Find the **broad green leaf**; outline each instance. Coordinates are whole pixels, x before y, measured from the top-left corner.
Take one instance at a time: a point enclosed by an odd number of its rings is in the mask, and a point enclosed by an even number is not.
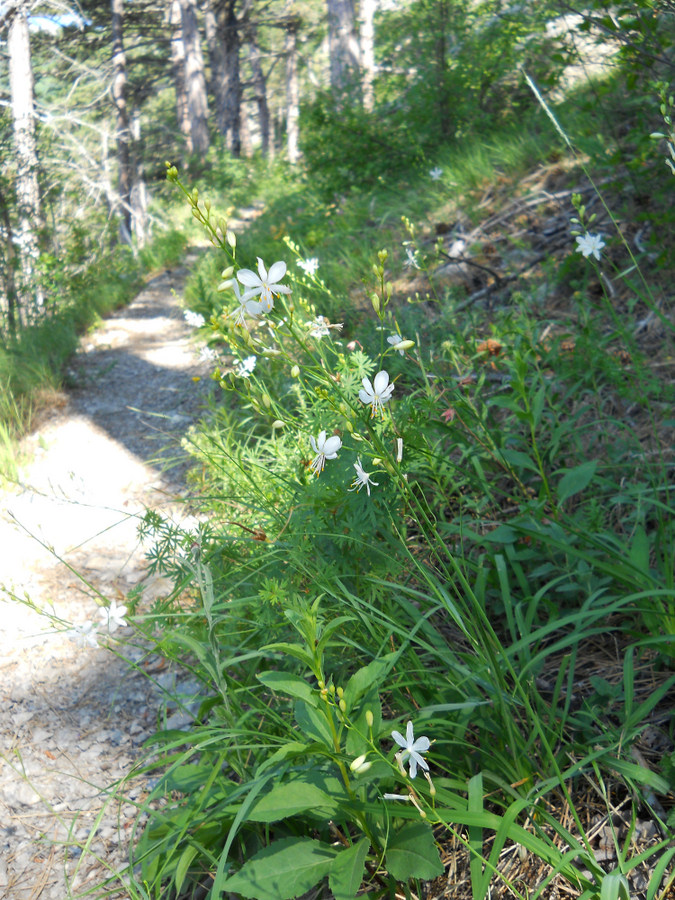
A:
[[[269,768],[274,766],[290,757],[299,755],[305,752],[308,745],[297,741],[291,741],[281,747],[263,761],[257,769],[257,774],[259,775]]]
[[[329,724],[326,719],[326,712],[322,709],[316,709],[306,704],[303,700],[299,700],[295,705],[295,718],[298,725],[304,736],[319,742],[333,750],[333,738]]]
[[[330,816],[336,811],[336,803],[330,796],[314,785],[296,781],[275,787],[257,802],[248,815],[249,821],[266,822],[274,822],[313,809],[320,809]]]
[[[275,842],[256,854],[242,866],[240,870],[222,883],[222,889],[252,900],[291,900],[303,894],[316,885],[329,873],[336,854],[332,847],[313,839],[289,837]]]
[[[570,497],[582,491],[588,486],[592,479],[597,468],[597,460],[591,460],[566,471],[559,483],[557,489],[557,495],[559,503],[562,503]]]
[[[473,897],[480,897],[485,895],[490,878],[490,873],[483,873],[483,829],[472,824],[469,828],[469,843],[471,851],[470,858],[470,869],[472,893]],[[483,786],[481,773],[477,773],[468,782],[468,810],[479,815],[483,813]]]
[[[355,900],[356,895],[363,880],[365,863],[370,844],[367,838],[362,838],[358,843],[338,853],[332,863],[329,876],[329,886],[336,900]]]
[[[267,645],[262,649],[266,651],[270,650],[283,652],[298,659],[302,662],[313,672],[314,659],[301,645],[292,643],[280,642]]]
[[[358,670],[352,675],[345,687],[344,697],[350,711],[359,697],[374,687],[377,688],[387,676],[396,662],[400,654],[395,652],[376,659]]]
[[[501,452],[503,459],[511,466],[515,468],[528,469],[538,473],[539,470],[535,462],[526,454],[520,451],[509,449],[503,449]]]
[[[295,675],[288,673],[276,671],[269,671],[257,675],[258,680],[275,692],[288,695],[303,700],[311,705],[316,707],[318,704],[318,699],[315,691],[306,680]]]
[[[635,763],[612,757],[606,756],[602,758],[601,763],[611,770],[627,778],[633,779],[639,783],[645,784],[660,794],[665,795],[669,793],[669,782],[650,769]]]
[[[377,690],[372,690],[365,695],[361,704],[358,716],[352,719],[352,727],[348,730],[345,748],[348,755],[355,757],[367,751],[369,747],[369,729],[366,719],[366,714],[369,710],[373,716],[372,732],[375,738],[379,736],[382,724],[381,704]]]
[[[412,877],[427,880],[434,878],[442,874],[444,870],[434,839],[432,829],[426,822],[418,821],[403,826],[398,833],[391,838],[385,853],[385,864],[388,871],[397,881],[405,882]]]

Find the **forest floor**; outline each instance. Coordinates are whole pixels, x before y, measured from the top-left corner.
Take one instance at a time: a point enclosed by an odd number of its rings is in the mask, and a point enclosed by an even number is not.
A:
[[[167,715],[173,728],[191,721],[182,709],[164,708],[164,691],[176,689],[174,674],[125,641],[131,630],[121,628],[109,640],[117,655],[102,647],[80,647],[66,636],[67,622],[100,621],[98,606],[111,600],[123,605],[130,589],[142,590],[143,606],[171,590],[167,581],[147,577],[144,549],[136,533],[139,519],[149,507],[184,521],[184,467],[179,462],[167,475],[164,462],[180,450],[179,438],[199,415],[213,382],[208,379],[209,362],[201,361],[178,302],[188,269],[178,269],[155,276],[129,306],[116,312],[94,332],[84,337],[68,376],[74,387],[57,395],[42,422],[25,442],[26,458],[18,482],[0,491],[0,642],[0,900],[66,900],[70,887],[76,895],[125,865],[128,840],[144,784],[134,779],[125,786],[126,806],[111,802],[106,787],[129,776],[143,741],[156,729],[159,715]],[[64,621],[62,625],[39,614],[16,598],[24,598]],[[189,703],[198,686],[186,682],[176,686]],[[65,841],[81,845],[66,850]]]

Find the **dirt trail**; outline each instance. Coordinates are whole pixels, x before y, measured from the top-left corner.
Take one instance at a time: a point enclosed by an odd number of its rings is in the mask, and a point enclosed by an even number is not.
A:
[[[63,405],[26,441],[32,458],[21,472],[19,483],[0,495],[0,825],[0,900],[62,900],[95,884],[105,869],[121,869],[135,811],[131,802],[119,811],[111,804],[99,821],[96,817],[107,801],[101,789],[129,773],[140,745],[155,728],[165,688],[173,686],[173,674],[160,670],[149,680],[142,649],[128,643],[133,631],[127,628],[115,632],[121,652],[144,671],[102,648],[79,646],[10,595],[23,596],[69,622],[95,620],[101,625],[95,593],[121,604],[132,587],[141,586],[146,601],[167,592],[168,584],[146,577],[144,553],[137,536],[138,518],[149,506],[181,519],[184,465],[165,475],[153,458],[167,459],[179,451],[179,439],[199,414],[213,383],[208,378],[208,363],[201,361],[178,301],[187,270],[183,269],[157,275],[131,305],[115,313],[93,334],[85,337],[71,368],[76,388],[63,395]],[[81,842],[91,839],[91,852],[70,851],[67,863],[61,845],[70,836]],[[196,692],[196,685],[178,685],[187,699]],[[143,784],[131,789],[132,799],[141,797]],[[180,724],[181,710],[169,711]]]

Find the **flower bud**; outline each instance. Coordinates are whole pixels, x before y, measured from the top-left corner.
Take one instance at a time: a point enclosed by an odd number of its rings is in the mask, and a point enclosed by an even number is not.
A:
[[[388,257],[388,251],[385,249],[383,249],[378,252],[378,257],[381,263],[383,264],[386,260]]]
[[[271,405],[271,401],[269,396],[267,394],[263,394],[262,399],[263,404],[265,408],[269,409]]]
[[[344,690],[342,687],[338,687],[337,690],[337,694],[340,699],[344,696]]]
[[[192,210],[192,214],[195,218],[199,219],[201,218],[201,214],[198,208],[195,205]]]
[[[236,247],[236,237],[235,233],[230,230],[226,230],[226,240],[229,246],[233,249]]]
[[[318,687],[321,689],[325,688],[325,683],[323,679],[320,679],[318,682]]]
[[[211,204],[210,200],[206,199],[204,202],[204,206],[206,210],[207,214],[210,213],[211,208]]]
[[[374,311],[379,314],[380,310],[380,300],[379,296],[375,293],[371,297],[371,301]]]
[[[283,428],[285,423],[281,420],[277,419],[272,423],[272,429],[278,429]]]
[[[339,707],[342,712],[345,713],[347,708],[346,702],[344,699],[340,699],[339,703]]]
[[[234,268],[233,266],[229,266],[221,272],[221,278],[224,279],[230,279],[232,276],[234,272]]]
[[[220,283],[216,288],[217,292],[223,292],[231,288],[233,284],[233,279],[229,279]]]
[[[373,727],[374,717],[372,712],[369,708],[365,713],[365,717],[366,721],[368,727],[371,728]]]
[[[191,196],[192,204],[197,205],[199,197],[199,193],[197,188],[195,187],[192,192]]]
[[[409,349],[415,346],[415,342],[411,340],[403,340],[392,346],[394,350],[404,351]]]
[[[294,379],[298,377],[300,373],[300,369],[298,365],[297,364],[292,367],[291,371],[291,375]]]
[[[388,281],[385,285],[385,290],[387,298],[390,299],[392,295],[393,291],[393,286],[392,282]]]
[[[358,770],[363,764],[366,760],[366,754],[362,754],[354,759],[350,764],[350,769],[354,772]]]
[[[267,348],[262,351],[262,354],[264,357],[273,358],[279,357],[281,355],[281,351],[277,349],[273,348]]]

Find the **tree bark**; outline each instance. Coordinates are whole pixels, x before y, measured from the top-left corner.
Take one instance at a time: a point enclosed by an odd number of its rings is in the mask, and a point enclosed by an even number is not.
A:
[[[146,245],[148,237],[148,197],[142,162],[140,116],[139,111],[135,110],[132,119],[131,126],[133,141],[134,175],[130,198],[131,202],[132,223],[133,231],[137,247],[141,248]]]
[[[330,83],[337,100],[341,99],[341,94],[351,85],[356,84],[360,75],[360,51],[356,27],[353,0],[326,0],[328,15],[329,55],[330,65]]]
[[[212,0],[208,0],[204,13],[205,33],[209,57],[210,71],[210,90],[215,102],[215,120],[218,131],[222,136],[226,134],[226,111],[227,71],[225,49],[218,30],[218,24]]]
[[[210,140],[207,122],[208,112],[205,72],[196,12],[195,0],[179,0],[181,13],[181,26],[185,60],[184,76],[188,119],[190,129],[189,152],[204,154],[208,149]]]
[[[359,23],[359,37],[362,67],[362,91],[364,108],[369,112],[373,112],[374,104],[374,82],[376,69],[374,48],[375,44],[374,31],[374,15],[378,6],[378,0],[361,0]]]
[[[168,12],[168,19],[171,35],[171,65],[176,101],[176,110],[178,126],[185,139],[188,152],[192,152],[190,126],[186,89],[185,66],[185,49],[183,40],[181,7],[180,0],[170,0]]]
[[[34,101],[34,84],[31,60],[29,32],[26,11],[18,4],[9,14],[11,16],[7,40],[9,60],[9,76],[13,122],[14,143],[16,154],[16,192],[18,212],[18,228],[16,233],[23,280],[19,294],[24,303],[31,297],[37,312],[44,306],[44,296],[36,278],[35,264],[39,254],[38,234],[42,225],[38,178],[38,160],[35,130]]]
[[[11,336],[16,333],[17,325],[21,323],[21,307],[18,301],[18,297],[15,278],[16,262],[14,243],[14,236],[8,204],[2,191],[0,181],[0,221],[3,225],[5,249],[4,290],[6,301],[6,307],[3,311]]]
[[[264,158],[270,158],[270,116],[267,98],[267,81],[262,67],[261,56],[257,38],[257,30],[253,24],[247,24],[245,37],[248,47],[248,59],[252,72],[252,80],[258,112],[258,122],[261,140],[261,152]]]
[[[217,9],[217,19],[224,46],[227,72],[225,103],[225,131],[229,139],[229,147],[233,157],[238,158],[241,154],[240,120],[241,112],[240,49],[239,22],[236,15],[236,6],[237,0],[220,0]]]
[[[116,113],[116,135],[118,166],[118,180],[121,209],[120,237],[126,243],[131,243],[132,224],[131,219],[131,196],[132,176],[131,153],[131,138],[126,98],[126,63],[123,40],[123,0],[111,0],[112,24],[112,56],[113,76],[111,90]]]
[[[299,156],[298,142],[299,136],[299,95],[297,57],[297,34],[299,23],[297,19],[292,19],[287,23],[286,36],[286,123],[287,133],[287,150],[289,162],[293,164],[297,163]]]

